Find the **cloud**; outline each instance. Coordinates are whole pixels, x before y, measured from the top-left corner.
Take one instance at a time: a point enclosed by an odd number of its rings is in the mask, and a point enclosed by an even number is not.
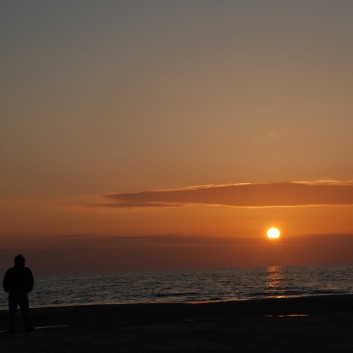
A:
[[[228,246],[231,244],[237,244],[237,246],[249,246],[259,242],[258,237],[232,236],[219,235],[215,236],[211,235],[174,234],[138,235],[134,234],[126,235],[84,235],[86,234],[74,235],[63,235],[59,238],[63,244],[73,246],[78,245],[80,248],[85,247],[106,247],[104,246],[113,247],[139,247],[143,248],[156,247],[203,247]]]
[[[172,235],[117,235],[113,236],[94,234],[58,235],[46,240],[40,247],[24,243],[18,238],[11,237],[13,242],[11,247],[0,248],[0,257],[3,263],[9,266],[13,263],[13,256],[19,252],[18,243],[22,243],[21,251],[35,274],[62,273],[72,274],[135,271],[189,269],[204,268],[218,269],[254,266],[259,267],[274,264],[286,266],[301,265],[320,265],[337,264],[352,265],[353,234],[306,234],[295,236],[283,236],[275,246],[264,237],[260,235],[252,238],[241,236],[222,236]]]
[[[328,205],[353,205],[353,182],[349,181],[341,182],[332,180],[330,181],[291,182],[258,184],[253,184],[205,185],[188,187],[179,189],[147,191],[126,193],[115,193],[104,195],[105,202],[95,204],[95,206],[106,206],[122,208],[133,207],[175,207],[195,205],[213,205],[239,207],[282,207]]]

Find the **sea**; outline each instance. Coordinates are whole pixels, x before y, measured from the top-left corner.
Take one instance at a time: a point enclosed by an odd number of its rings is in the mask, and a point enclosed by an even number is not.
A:
[[[109,273],[73,275],[56,275],[36,277],[34,290],[30,294],[30,307],[51,307],[102,304],[159,303],[190,303],[246,300],[255,299],[301,297],[309,296],[353,294],[353,266],[312,266],[294,267],[270,266],[268,267],[218,270],[188,270],[149,272]],[[1,290],[0,299],[0,310],[7,309],[7,294]]]

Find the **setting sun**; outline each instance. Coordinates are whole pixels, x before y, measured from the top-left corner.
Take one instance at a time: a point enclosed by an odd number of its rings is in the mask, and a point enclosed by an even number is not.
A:
[[[272,227],[267,230],[267,237],[270,239],[278,239],[280,236],[280,232],[278,228]]]

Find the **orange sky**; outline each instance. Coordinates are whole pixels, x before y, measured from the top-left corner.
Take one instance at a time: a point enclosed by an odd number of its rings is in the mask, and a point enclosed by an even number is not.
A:
[[[62,1],[55,3],[40,0],[31,2],[11,1],[0,4],[2,59],[0,152],[1,160],[0,212],[0,269],[8,267],[13,255],[23,251],[37,272],[86,272],[154,269],[350,263],[353,234],[352,207],[353,203],[352,118],[353,4],[326,0],[298,1],[228,1],[224,0],[134,1]],[[266,228],[274,225],[283,231],[279,242],[265,240]]]
[[[13,253],[21,251],[29,255],[34,268],[40,272],[72,272],[93,271],[173,269],[178,268],[224,268],[252,266],[326,264],[350,264],[353,241],[352,204],[337,204],[337,198],[343,195],[333,195],[330,189],[331,203],[327,199],[325,205],[259,206],[254,207],[212,205],[211,202],[202,205],[196,194],[196,203],[151,206],[121,205],[117,206],[104,196],[88,197],[85,201],[81,199],[67,201],[37,200],[7,202],[1,205],[2,241],[1,257],[10,261]],[[269,226],[276,226],[281,229],[282,235],[279,240],[269,241],[264,234]],[[323,186],[335,189],[337,185],[317,183],[309,185],[310,189]],[[353,184],[345,183],[339,186],[344,188],[347,196],[351,192]],[[268,185],[272,193],[278,196],[274,185]],[[173,190],[158,192],[168,195],[173,195]],[[201,190],[210,191],[210,186]],[[138,194],[145,199],[147,194],[143,194]],[[194,188],[187,190],[200,191]]]

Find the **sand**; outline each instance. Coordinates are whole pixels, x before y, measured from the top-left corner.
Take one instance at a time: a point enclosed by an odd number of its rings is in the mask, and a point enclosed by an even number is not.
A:
[[[353,352],[353,296],[325,296],[319,297],[232,302],[189,304],[161,304],[105,305],[32,309],[33,322],[37,329],[33,332],[25,332],[19,321],[17,334],[8,335],[6,328],[7,311],[0,311],[0,352],[59,352],[174,352],[245,352],[249,353],[264,352],[272,353],[313,352],[324,353]]]

